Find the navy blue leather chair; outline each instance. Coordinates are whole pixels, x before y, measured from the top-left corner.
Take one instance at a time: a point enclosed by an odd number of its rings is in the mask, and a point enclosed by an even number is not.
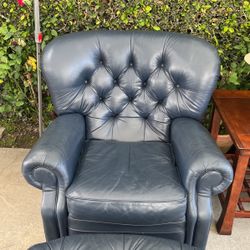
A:
[[[201,250],[197,248],[186,244],[168,239],[157,237],[147,236],[143,235],[123,234],[102,234],[84,233],[86,234],[81,234],[69,236],[64,237],[43,243],[37,244],[27,250],[63,250],[61,249],[70,250]]]
[[[231,184],[233,173],[230,165],[218,148],[208,132],[200,123],[218,79],[220,64],[216,49],[203,40],[188,35],[164,32],[134,31],[92,31],[68,34],[57,38],[47,45],[42,58],[42,71],[50,92],[55,110],[58,116],[50,125],[32,149],[23,162],[23,173],[28,182],[43,191],[42,212],[45,232],[47,240],[78,233],[132,233],[152,235],[178,240],[197,247],[205,248],[212,217],[211,196],[225,190]]]

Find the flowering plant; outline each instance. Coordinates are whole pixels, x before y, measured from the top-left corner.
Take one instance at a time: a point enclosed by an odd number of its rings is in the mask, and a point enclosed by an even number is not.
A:
[[[17,0],[19,6],[24,7],[22,6],[26,5],[30,6],[31,4],[31,0]]]
[[[24,0],[18,0],[18,4],[22,7],[24,6]]]

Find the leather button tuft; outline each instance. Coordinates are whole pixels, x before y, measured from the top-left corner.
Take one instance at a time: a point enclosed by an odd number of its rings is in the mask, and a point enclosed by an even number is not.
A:
[[[161,68],[165,67],[164,66],[163,62],[161,65]]]
[[[102,66],[103,62],[101,59],[99,62]]]
[[[88,80],[85,80],[85,84],[88,84]]]
[[[142,83],[142,87],[145,88],[147,86],[147,82],[146,81]]]
[[[133,65],[132,61],[129,65],[130,65],[131,68]]]
[[[113,83],[116,84],[117,84],[117,80],[114,80]]]
[[[176,88],[179,88],[181,86],[178,84],[177,83]]]
[[[103,101],[104,98],[100,96],[99,99],[101,101]]]

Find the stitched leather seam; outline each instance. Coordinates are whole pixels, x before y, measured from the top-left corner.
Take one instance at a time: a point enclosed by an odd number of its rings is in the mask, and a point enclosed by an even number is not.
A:
[[[63,250],[64,246],[65,238],[64,236],[63,239],[62,238],[61,243],[60,250]]]
[[[55,189],[51,188],[53,190],[54,190],[58,187],[58,183],[59,181],[57,176],[50,167],[35,166],[35,168],[34,166],[30,172],[29,176],[32,181],[37,184],[39,184],[39,185],[43,190],[43,183],[38,182],[35,177],[34,175],[34,171],[38,169],[47,170],[51,172],[55,177],[56,178]]]
[[[92,133],[104,126],[105,124],[109,122],[108,118],[106,121],[105,121],[99,126],[91,130],[91,134]],[[104,119],[96,118],[94,119],[102,120]],[[93,116],[92,118],[94,118]],[[89,115],[89,117],[90,117],[90,116]]]
[[[48,246],[50,250],[52,250],[52,248],[50,244],[50,242],[48,242],[47,245]]]
[[[122,118],[138,119],[143,119],[142,117],[138,116],[131,116],[119,115],[119,119]],[[153,119],[149,117],[149,120],[152,121],[162,124],[170,125],[170,118],[167,122],[161,121],[154,119]],[[99,120],[103,120],[103,118],[96,117],[89,115],[87,115],[89,118]],[[101,124],[103,125],[99,125],[101,126],[97,128],[99,128],[105,124]],[[108,119],[107,121],[103,122],[105,123],[109,121]],[[93,130],[94,131],[97,129]],[[170,142],[165,142],[168,143]]]
[[[69,230],[78,232],[91,233],[116,233],[120,231],[104,231],[88,230],[82,230],[74,229],[70,227],[69,226]],[[170,234],[179,233],[183,233],[183,231],[181,230],[172,230],[174,231],[170,231],[166,233],[165,231],[158,231],[150,232],[152,231],[148,232],[149,231],[140,232],[140,234],[148,233],[153,234],[166,234],[166,235]],[[138,232],[133,231],[129,231],[125,230],[127,231],[121,231],[121,233],[128,233],[133,234],[137,233],[138,235]]]
[[[69,216],[69,220],[71,219],[77,221],[87,222],[92,223],[111,224],[116,225],[133,226],[141,226],[145,227],[156,226],[166,225],[179,224],[187,222],[184,220],[182,220],[174,222],[168,222],[152,224],[149,225],[145,224],[131,224],[114,222],[100,221],[91,220],[79,219],[75,218],[70,215]]]
[[[215,172],[220,174],[222,178],[222,181],[217,185],[213,187],[214,186],[210,186],[210,192],[212,192],[208,194],[204,192],[198,191],[197,190],[197,194],[202,196],[205,197],[209,197],[212,195],[210,194],[214,192],[214,189],[216,189],[221,186],[225,186],[228,181],[229,183],[229,179],[225,177],[225,176],[222,172],[217,169],[210,169],[208,171],[207,169],[203,170],[199,175],[199,177],[196,181],[198,184],[200,180],[202,177],[203,179],[203,177],[211,172]],[[197,173],[196,177],[198,175]]]
[[[90,202],[94,202],[113,203],[111,202],[116,203],[138,203],[143,204],[147,206],[148,206],[148,204],[166,203],[170,203],[172,204],[174,202],[179,203],[186,202],[187,195],[185,193],[185,197],[181,199],[177,200],[165,201],[139,201],[121,200],[113,200],[97,199],[99,200],[93,199],[89,199],[85,198],[83,199],[81,198],[71,197],[67,195],[66,194],[67,199],[74,200],[78,200]]]
[[[123,245],[123,250],[125,250],[125,235],[123,233],[122,237]]]

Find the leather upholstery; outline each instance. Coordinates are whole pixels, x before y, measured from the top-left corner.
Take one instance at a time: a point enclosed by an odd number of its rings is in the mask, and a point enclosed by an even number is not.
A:
[[[38,244],[28,249],[31,250],[59,250],[63,249],[68,250],[128,250],[199,250],[197,248],[182,244],[179,242],[167,239],[156,237],[144,236],[134,235],[112,234],[82,234],[80,235],[69,236],[45,243]]]
[[[53,190],[58,187],[65,190],[71,182],[73,177],[75,168],[79,159],[80,153],[82,149],[82,143],[85,138],[85,125],[83,116],[79,114],[69,114],[59,117],[54,121],[53,121],[43,134],[23,161],[23,173],[25,178],[31,185],[44,190]]]
[[[66,114],[55,119],[46,130],[23,161],[23,175],[30,184],[38,188],[43,190],[42,213],[45,235],[47,240],[57,238],[61,235],[67,234],[67,211],[65,201],[65,196],[64,192],[72,181],[82,148],[82,144],[85,138],[85,125],[83,116],[75,113],[76,114]]]
[[[187,213],[188,213],[188,234],[187,238],[191,237],[193,231],[196,236],[195,245],[205,247],[210,226],[212,214],[211,211],[211,196],[222,192],[232,183],[233,173],[230,163],[225,158],[208,132],[199,122],[189,118],[179,118],[174,120],[173,121],[171,127],[171,143],[176,159],[176,163],[179,169],[182,182],[188,192],[189,202]]]
[[[171,141],[176,158],[176,162],[180,170],[182,181],[187,190],[192,190],[191,186],[195,183],[196,185],[196,192],[204,196],[210,196],[223,192],[227,186],[231,183],[233,174],[231,166],[229,162],[218,148],[216,144],[206,129],[198,122],[192,119],[186,118],[180,118],[173,120],[171,128]]]
[[[69,227],[70,233],[87,231],[91,228],[103,232],[135,232],[156,234],[155,233],[164,235],[169,238],[176,239],[183,242],[184,240],[186,205],[186,193],[180,181],[174,161],[170,145],[163,142],[126,142],[95,140],[90,140],[84,146],[85,150],[78,168],[74,181],[66,193],[69,216]]]
[[[212,92],[215,87],[219,71],[219,61],[216,50],[203,40],[186,35],[164,32],[143,32],[101,31],[95,32],[91,31],[70,34],[57,38],[46,47],[43,57],[43,73],[49,88],[56,111],[59,115],[73,112],[82,113],[86,119],[87,137],[96,139],[130,141],[155,141],[160,140],[169,141],[169,127],[172,119],[183,116],[200,119],[206,108]]]
[[[219,60],[216,50],[203,40],[188,35],[164,32],[94,31],[69,34],[55,39],[46,47],[42,59],[42,68],[58,117],[49,127],[25,159],[23,165],[23,173],[28,182],[43,191],[42,213],[46,238],[48,240],[79,232],[131,232],[153,234],[163,237],[170,237],[204,249],[205,247],[212,216],[211,195],[221,192],[229,185],[232,179],[232,169],[206,131],[198,122],[202,117],[216,84],[219,73]]]

